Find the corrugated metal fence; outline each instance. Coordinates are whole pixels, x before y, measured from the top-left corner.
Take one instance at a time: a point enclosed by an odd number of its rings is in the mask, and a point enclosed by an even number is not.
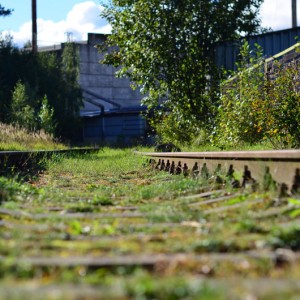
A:
[[[257,43],[262,47],[265,58],[268,58],[277,54],[292,46],[300,40],[300,27],[285,30],[270,32],[263,34],[251,37],[247,39],[252,50],[256,48],[253,46]],[[222,67],[228,70],[235,70],[235,63],[238,59],[239,47],[243,41],[241,39],[240,41],[223,43],[217,46],[216,51],[216,62],[219,67]]]

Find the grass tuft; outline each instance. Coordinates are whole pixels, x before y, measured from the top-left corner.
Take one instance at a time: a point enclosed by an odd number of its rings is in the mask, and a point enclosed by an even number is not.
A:
[[[54,137],[46,133],[42,129],[41,131],[31,132],[18,126],[8,125],[10,124],[5,124],[0,122],[0,151],[13,151],[17,150],[21,151],[28,150],[49,150],[62,149],[67,148],[63,144],[54,139]]]

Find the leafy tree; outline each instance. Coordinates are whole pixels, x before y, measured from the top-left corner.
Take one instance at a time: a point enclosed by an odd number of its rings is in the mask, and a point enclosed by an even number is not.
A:
[[[69,115],[73,116],[77,116],[79,111],[80,106],[83,104],[82,99],[82,95],[79,83],[78,84],[79,72],[79,58],[77,50],[77,46],[73,43],[68,42],[64,45],[64,49],[62,55],[62,64],[63,76],[65,81],[66,95],[67,93],[66,104],[66,110]]]
[[[29,97],[28,86],[27,86],[19,81],[16,85],[12,95],[11,114],[12,123],[18,124],[21,127],[25,128],[29,130],[35,130],[37,125],[36,121],[35,114],[33,107],[29,105]]]
[[[34,56],[31,52],[23,51],[13,46],[12,39],[10,36],[0,37],[0,121],[8,123],[15,122],[11,112],[13,104],[12,93],[19,81],[26,84],[26,97],[25,101],[37,117],[43,105],[42,100],[46,95],[49,107],[53,108],[53,124],[58,124],[52,128],[56,130],[53,135],[68,139],[77,138],[80,124],[79,119],[79,110],[82,102],[81,91],[76,79],[78,75],[78,65],[74,58],[77,52],[69,52],[73,57],[68,64],[73,66],[66,69],[66,58],[63,64],[63,58],[57,54],[53,53],[39,53]],[[41,125],[36,117],[35,129],[40,129]],[[74,77],[71,72],[75,73]]]
[[[40,87],[39,88],[38,98],[41,99],[46,95],[48,102],[49,106],[53,108],[54,111],[53,116],[53,121],[58,124],[55,128],[55,136],[57,136],[65,138],[69,138],[69,132],[68,127],[73,125],[73,120],[69,117],[66,105],[68,95],[66,91],[66,84],[61,64],[61,60],[56,54],[52,53],[39,53],[36,57],[36,72],[37,76],[34,77],[33,85]]]
[[[0,4],[0,16],[7,16],[11,14],[12,13],[12,9],[7,9]]]
[[[72,139],[76,139],[80,133],[80,126],[79,112],[80,108],[83,104],[83,99],[82,92],[80,86],[78,82],[79,74],[79,61],[78,48],[75,43],[68,42],[64,46],[61,62],[61,67],[63,76],[64,90],[63,88],[64,98],[64,108],[62,117],[64,118],[63,128],[65,132],[65,135]]]
[[[14,78],[14,67],[17,60],[16,53],[18,52],[17,49],[14,49],[12,43],[12,36],[7,36],[3,37],[0,32],[0,67],[1,65],[0,72],[0,121],[7,122],[9,117],[9,111],[11,96],[11,92],[14,88],[15,85],[18,80],[17,78]]]
[[[56,124],[54,120],[54,109],[51,107],[50,106],[48,102],[48,101],[46,94],[42,100],[41,109],[40,107],[39,115],[40,127],[47,133],[53,135],[55,132]]]
[[[210,127],[215,113],[215,104],[217,100],[217,88],[219,77],[219,73],[214,63],[214,50],[218,42],[234,39],[242,35],[258,33],[260,22],[258,15],[258,10],[263,0],[221,0],[217,1],[207,0],[113,0],[111,5],[107,6],[102,14],[112,26],[112,33],[107,39],[107,45],[113,47],[105,57],[103,63],[121,67],[117,72],[117,76],[129,76],[134,87],[139,87],[142,93],[146,95],[142,102],[155,111],[153,125],[161,131],[165,128],[172,133],[172,126],[167,120],[171,120],[176,125],[176,133],[171,138],[184,142],[188,142],[204,128]],[[160,105],[162,109],[155,110]]]
[[[18,81],[13,91],[12,97],[11,110],[11,123],[16,124],[21,127],[31,131],[34,131],[42,129],[47,133],[53,135],[55,131],[56,124],[53,117],[54,115],[54,110],[49,106],[48,101],[46,94],[41,101],[37,101],[36,102],[35,91],[32,90],[28,84],[24,84],[20,81]],[[42,102],[36,118],[36,114],[37,108],[33,107],[39,104],[39,102]]]

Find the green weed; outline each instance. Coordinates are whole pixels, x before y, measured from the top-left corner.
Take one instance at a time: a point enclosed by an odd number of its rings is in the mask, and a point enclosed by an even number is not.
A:
[[[229,205],[238,204],[251,199],[266,199],[272,201],[272,194],[244,192],[231,200],[213,202],[197,207],[192,205],[181,196],[197,194],[214,188],[206,181],[158,172],[147,166],[143,158],[134,154],[131,149],[105,149],[93,154],[53,157],[45,162],[45,170],[30,183],[0,177],[4,210],[0,216],[1,258],[5,257],[5,262],[0,260],[1,279],[12,286],[22,280],[27,284],[34,282],[38,286],[52,284],[57,288],[61,283],[69,287],[61,295],[62,300],[71,290],[70,285],[92,288],[109,299],[241,299],[231,295],[232,289],[225,289],[216,281],[220,279],[227,287],[232,277],[236,288],[236,278],[245,278],[245,283],[250,278],[291,278],[299,278],[298,261],[288,269],[279,269],[275,267],[271,257],[259,257],[261,249],[263,254],[281,247],[299,250],[299,225],[284,225],[280,222],[296,221],[297,215],[281,214],[270,217],[255,218],[258,212],[275,208],[264,203],[242,207]],[[60,260],[61,264],[49,266],[18,265],[22,258],[29,258],[54,261]],[[289,200],[286,209],[298,209],[298,199]],[[258,257],[247,256],[248,250],[258,253]],[[87,259],[88,265],[79,263],[81,258]],[[256,296],[256,288],[249,288],[252,294]],[[168,261],[169,256],[178,257]],[[215,208],[216,212],[206,213]],[[152,261],[153,257],[158,257],[157,261]],[[212,281],[204,279],[209,276]],[[71,264],[64,265],[68,260]],[[234,295],[239,295],[240,289]],[[227,191],[232,192],[228,186]]]
[[[293,225],[295,226],[290,226],[282,228],[275,228],[272,233],[272,235],[269,239],[269,241],[270,245],[274,248],[287,248],[291,249],[295,251],[299,251],[300,249],[300,229],[299,225]]]

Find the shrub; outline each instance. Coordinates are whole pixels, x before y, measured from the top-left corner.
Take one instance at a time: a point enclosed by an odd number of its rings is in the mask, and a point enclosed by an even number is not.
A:
[[[274,62],[274,79],[265,80],[264,89],[265,101],[261,101],[259,109],[260,113],[259,118],[258,125],[264,133],[265,138],[269,140],[275,148],[280,148],[293,147],[298,148],[300,145],[300,85],[299,80],[300,60],[294,60],[286,65],[281,62]]]
[[[296,59],[288,63],[281,61],[277,61],[271,62],[273,73],[265,73],[264,69],[266,65],[263,60],[261,47],[256,44],[256,50],[251,52],[249,45],[246,41],[241,48],[241,60],[237,66],[237,72],[234,73],[234,77],[222,83],[221,104],[219,108],[219,112],[216,129],[213,136],[215,144],[222,146],[226,145],[233,146],[244,142],[252,144],[267,140],[276,148],[300,147],[299,129],[300,121],[300,104],[299,67],[300,61]]]
[[[11,116],[12,122],[20,126],[29,130],[33,130],[36,129],[37,122],[36,121],[35,115],[34,108],[30,106],[29,95],[27,86],[20,81],[18,81],[13,91],[12,97],[11,112]]]
[[[237,71],[234,75],[234,77],[226,81],[222,82],[221,87],[221,106],[220,104],[217,120],[217,127],[215,133],[215,142],[220,146],[228,145],[233,146],[243,142],[253,144],[261,140],[263,136],[261,130],[258,130],[258,116],[257,103],[260,99],[261,92],[263,88],[263,77],[262,66],[260,63],[262,60],[262,49],[257,45],[257,51],[254,53],[250,52],[249,44],[247,42],[242,45],[240,52],[241,60],[237,65]]]
[[[47,133],[53,135],[55,132],[56,124],[53,118],[54,118],[54,110],[53,108],[49,106],[47,97],[46,94],[42,100],[42,103],[39,114],[40,127]]]

